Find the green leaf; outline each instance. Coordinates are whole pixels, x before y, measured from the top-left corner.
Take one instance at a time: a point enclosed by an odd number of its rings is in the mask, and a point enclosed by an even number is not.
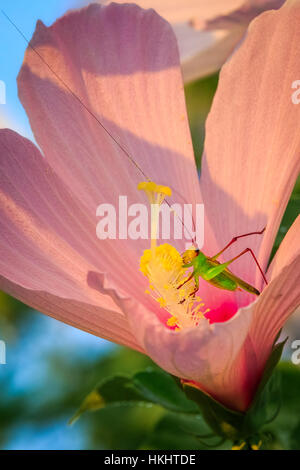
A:
[[[85,399],[70,422],[76,421],[84,412],[103,409],[113,404],[120,407],[130,403],[134,405],[157,405],[173,413],[178,424],[178,432],[187,435],[194,436],[198,439],[206,438],[211,436],[211,430],[216,434],[231,440],[236,441],[242,438],[247,438],[257,433],[270,415],[268,414],[270,398],[274,395],[274,380],[270,381],[270,377],[280,358],[284,343],[275,346],[267,364],[257,393],[251,409],[246,413],[241,413],[227,408],[204,392],[187,384],[182,385],[179,380],[163,371],[158,369],[149,369],[137,373],[132,377],[118,375],[105,380],[98,385]]]
[[[94,413],[89,416],[89,421],[86,429],[93,430],[89,437],[92,437],[94,443],[93,448],[99,449],[103,448],[111,450],[116,449],[140,449],[143,444],[148,440],[148,436],[152,435],[158,421],[164,416],[165,412],[160,406],[150,405],[143,403],[128,402],[118,404],[118,406],[107,406]]]
[[[145,371],[137,373],[133,378],[133,382],[137,390],[142,394],[144,398],[151,402],[158,404],[167,409],[174,411],[185,413],[199,413],[199,410],[195,403],[188,399],[187,398],[172,376],[162,371],[149,369]]]
[[[183,431],[188,434],[193,435],[197,437],[205,437],[211,435],[212,431],[206,422],[201,414],[182,414],[180,415],[176,415],[177,419],[178,427]]]
[[[150,432],[143,444],[143,449],[175,450],[195,450],[201,448],[195,436],[185,433],[180,427],[181,415],[169,412],[162,417],[157,423],[151,433]]]
[[[84,400],[75,414],[68,423],[73,424],[82,414],[88,411],[96,411],[110,404],[115,403],[138,402],[143,401],[143,397],[134,387],[130,378],[122,375],[109,378],[100,383]]]
[[[149,369],[135,374],[132,378],[125,376],[118,375],[107,379],[102,382],[86,397],[77,411],[70,421],[71,425],[84,413],[88,411],[96,411],[109,405],[114,404],[121,405],[130,402],[138,404],[142,402],[160,405],[160,406],[169,410],[184,413],[197,413],[199,410],[195,403],[188,400],[180,387],[171,376],[162,371]]]
[[[246,413],[242,413],[229,409],[204,392],[194,387],[184,383],[184,390],[188,397],[196,402],[200,408],[204,419],[215,433],[235,441],[241,439],[245,439],[257,433],[270,418],[276,414],[276,409],[274,405],[270,413],[270,406],[269,408],[270,396],[278,396],[278,391],[279,385],[275,375],[270,379],[280,359],[285,342],[276,345],[273,350],[266,365],[261,381],[258,388],[251,407]]]
[[[71,425],[75,423],[79,418],[82,414],[88,411],[94,411],[99,409],[103,406],[103,402],[102,398],[95,389],[85,398],[79,408],[75,413],[71,419],[69,421],[69,425]]]
[[[186,394],[190,399],[195,401],[198,405],[206,422],[215,433],[220,436],[235,440],[243,434],[243,429],[245,414],[234,411],[227,408],[204,392],[194,387],[184,383],[183,387]]]
[[[126,376],[117,375],[104,381],[97,386],[96,389],[98,393],[101,397],[103,401],[103,406],[112,403],[118,402],[139,401],[143,401],[143,396],[135,388],[131,378]]]
[[[208,438],[206,437],[201,440],[198,437],[196,432],[185,432],[183,428],[186,420],[191,421],[196,421],[196,426],[198,426],[198,432],[201,431],[201,436],[207,431],[207,426],[201,417],[203,426],[199,427],[199,423],[195,419],[194,415],[187,415],[169,412],[162,417],[157,423],[155,427],[144,442],[142,448],[145,449],[149,449],[186,450],[206,449],[210,447],[219,448],[218,445],[220,442],[220,437],[215,435],[211,435],[211,430],[208,430],[210,434]],[[227,442],[227,446],[223,444],[221,448],[230,448]],[[192,426],[189,430],[197,431]]]
[[[300,418],[299,421],[297,425],[293,428],[291,430],[290,437],[290,441],[289,450],[299,450],[300,448]]]
[[[280,362],[277,368],[277,372],[279,376],[281,385],[281,407],[278,416],[270,423],[266,425],[264,429],[272,436],[273,448],[278,449],[289,449],[300,448],[299,428],[300,422],[300,402],[299,398],[300,382],[300,367],[287,362]],[[270,404],[275,408],[276,404],[278,401],[278,396],[272,395],[270,398]]]

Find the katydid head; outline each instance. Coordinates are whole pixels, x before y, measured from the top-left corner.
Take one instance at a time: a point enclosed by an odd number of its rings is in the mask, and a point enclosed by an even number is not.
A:
[[[206,257],[203,252],[202,253],[199,249],[191,248],[187,250],[182,254],[183,265],[186,266],[190,266],[201,263]]]
[[[198,256],[199,250],[197,249],[191,248],[187,250],[182,254],[183,265],[191,264],[192,263],[194,259]]]

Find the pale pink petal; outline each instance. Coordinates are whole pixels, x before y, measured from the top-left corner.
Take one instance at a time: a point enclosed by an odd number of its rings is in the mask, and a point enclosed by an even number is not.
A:
[[[243,239],[237,243],[220,258],[227,261],[247,247],[252,248],[257,255],[263,269],[266,269],[271,249],[285,208],[300,169],[300,156],[299,152],[300,136],[298,126],[300,115],[300,107],[292,103],[292,83],[297,79],[300,62],[299,48],[300,30],[298,26],[300,18],[300,4],[288,2],[281,10],[264,13],[251,24],[248,34],[242,45],[222,69],[218,88],[207,124],[205,150],[201,181],[206,212],[218,241],[215,251],[221,248],[234,236],[262,229],[266,225],[266,231],[263,237],[258,235]],[[231,266],[233,272],[260,289],[263,287],[263,280],[251,256],[247,254]]]
[[[208,321],[204,320],[197,327],[175,332],[167,328],[165,324],[161,323],[155,314],[131,300],[124,300],[119,303],[127,315],[135,336],[142,349],[161,367],[170,373],[178,377],[198,382],[204,390],[226,405],[238,409],[245,409],[245,397],[236,393],[240,384],[241,377],[234,374],[233,367],[245,342],[252,317],[252,311],[249,307],[242,310],[227,322],[210,325]]]
[[[256,386],[264,367],[272,349],[276,337],[287,320],[300,304],[300,254],[298,254],[290,263],[283,267],[279,274],[275,277],[251,307],[253,307],[253,319],[249,335],[257,363],[254,378],[256,374]],[[247,375],[251,375],[251,370],[247,369]]]
[[[268,271],[268,278],[271,282],[258,299],[251,307],[253,310],[253,319],[248,338],[239,359],[233,367],[233,372],[236,376],[240,376],[241,392],[247,399],[250,404],[275,340],[280,330],[288,319],[299,305],[300,301],[300,253],[299,249],[300,229],[300,218],[299,215],[288,232],[280,246]],[[283,339],[287,338],[285,333]]]
[[[242,405],[240,409],[245,410],[251,405],[254,396],[263,374],[268,359],[272,351],[276,339],[281,329],[286,321],[299,305],[300,301],[300,254],[298,254],[290,263],[286,265],[264,290],[255,302],[248,306],[239,310],[239,315],[243,315],[245,311],[251,313],[251,322],[248,335],[227,376],[228,384],[232,384],[232,397],[236,394]]]
[[[201,0],[163,0],[139,0],[132,2],[125,0],[117,0],[117,3],[136,3],[144,8],[153,8],[172,25],[177,38],[185,83],[218,71],[243,36],[250,21],[256,16],[267,9],[278,8],[282,5],[284,0]],[[99,3],[109,4],[109,0],[98,0]]]
[[[174,30],[178,41],[181,59],[184,82],[188,83],[212,74],[218,71],[233,51],[242,38],[246,31],[246,27],[238,27],[227,30],[214,30],[216,31],[198,29],[188,24],[179,24],[174,26]]]
[[[278,275],[282,268],[291,263],[294,258],[299,254],[300,250],[300,214],[298,216],[288,231],[278,249],[270,266],[268,270],[268,277],[271,279],[275,278]]]
[[[254,18],[262,13],[267,10],[275,9],[279,9],[283,5],[285,0],[245,0],[241,2],[239,6],[226,14],[220,14],[215,16],[214,18],[206,19],[204,26],[204,28],[208,30],[223,29],[228,29],[232,28],[236,26],[247,26]]]
[[[40,22],[32,39],[32,44],[48,63],[125,148],[138,163],[143,171],[154,181],[171,186],[180,202],[200,200],[199,186],[186,112],[176,39],[170,26],[153,11],[145,11],[134,5],[120,5],[112,4],[106,7],[94,4],[85,9],[67,14],[48,29]],[[34,134],[48,161],[58,174],[94,215],[97,207],[101,202],[117,202],[119,195],[128,195],[128,203],[145,201],[143,194],[137,194],[136,184],[145,178],[100,126],[41,61],[32,50],[28,49],[19,77],[19,94],[29,116]],[[140,252],[140,246],[135,242],[132,249]]]
[[[137,0],[135,3],[141,7],[147,9],[152,8],[158,12],[163,17],[167,19],[171,24],[175,23],[188,22],[194,19],[202,18],[207,21],[212,20],[220,15],[226,15],[238,8],[246,1],[244,0],[226,0],[226,2],[223,0],[166,0],[161,1],[157,0]],[[109,0],[100,0],[100,3],[109,3]],[[125,2],[125,0],[117,0],[117,3],[125,3]],[[134,1],[128,1],[127,3],[134,3]]]
[[[127,321],[114,306],[114,310],[109,310],[99,305],[94,305],[65,298],[53,295],[46,291],[33,290],[24,288],[18,284],[11,282],[0,274],[0,289],[18,299],[33,308],[60,321],[84,331],[110,341],[127,346],[133,349],[143,352],[143,351],[136,341],[132,334],[128,332],[128,325]]]
[[[265,357],[267,357],[268,351],[278,333],[290,316],[300,304],[300,249],[299,245],[300,233],[300,217],[299,215],[289,230],[281,244],[268,271],[268,276],[272,282],[259,298],[254,311],[254,319],[251,331],[251,337],[258,356],[263,363]]]
[[[0,232],[0,264],[1,288],[32,306],[76,326],[93,332],[108,339],[127,344],[134,344],[127,322],[122,313],[110,297],[99,293],[94,287],[88,284],[91,273],[100,271],[101,255],[93,221],[87,217],[81,205],[72,197],[33,144],[10,130],[0,130],[0,199],[1,203]]]
[[[268,270],[268,276],[273,279],[280,271],[283,267],[287,265],[299,254],[300,250],[299,239],[300,241],[300,216],[298,216],[284,238]],[[288,347],[292,344],[294,340],[300,337],[299,329],[300,325],[300,307],[293,314],[284,327],[282,334],[283,338],[289,337]]]

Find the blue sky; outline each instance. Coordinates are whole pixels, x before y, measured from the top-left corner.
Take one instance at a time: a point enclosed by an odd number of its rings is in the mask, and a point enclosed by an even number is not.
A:
[[[0,79],[6,84],[6,104],[0,104],[0,116],[7,119],[12,125],[14,129],[26,136],[32,138],[32,135],[26,114],[18,98],[16,82],[16,78],[22,63],[25,50],[27,45],[24,39],[20,35],[0,12]],[[48,0],[44,1],[38,0],[17,0],[13,2],[10,0],[0,0],[0,6],[28,39],[30,39],[34,31],[36,22],[39,18],[47,25],[49,25],[69,9],[73,8],[77,8],[83,4],[84,0]]]
[[[73,362],[82,359],[92,361],[116,348],[113,344],[59,322],[53,319],[40,314],[35,314],[24,326],[20,332],[20,336],[16,342],[7,344],[7,364],[0,366],[0,385],[2,393],[2,400],[7,400],[7,393],[10,400],[20,397],[32,397],[29,402],[33,409],[36,403],[42,403],[56,396],[60,396],[61,390],[61,385],[49,368],[49,363],[48,359],[55,350],[56,357],[68,358]],[[86,436],[85,423],[81,421],[75,426],[66,426],[71,416],[67,415],[62,419],[50,420],[45,424],[18,423],[7,431],[5,436],[6,441],[4,449],[25,450],[54,449],[81,449],[86,448],[87,442]],[[3,394],[3,383],[5,385]]]

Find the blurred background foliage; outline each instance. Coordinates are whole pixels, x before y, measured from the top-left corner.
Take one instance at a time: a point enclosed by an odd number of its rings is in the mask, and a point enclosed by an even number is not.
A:
[[[191,433],[184,433],[179,427],[180,417],[157,406],[114,405],[83,416],[72,426],[68,426],[68,421],[85,397],[101,379],[119,373],[130,375],[149,366],[155,367],[148,358],[136,352],[112,344],[41,315],[3,293],[0,293],[0,339],[6,342],[6,365],[0,365],[0,449],[200,449],[205,446]],[[284,385],[282,397],[282,413],[265,429],[273,448],[300,448],[300,401],[298,395],[300,384],[300,369],[290,363],[281,365],[280,374]],[[201,169],[201,157],[205,133],[205,120],[209,111],[218,82],[218,75],[195,82],[185,88],[186,99],[197,165]],[[274,252],[299,211],[300,200],[300,180],[298,179],[284,216],[274,247]],[[47,17],[48,23],[61,13],[58,9],[66,9],[68,2],[52,2],[51,15]],[[7,76],[7,81],[12,84],[22,60],[23,50],[20,51],[13,67],[7,67],[12,76]],[[29,16],[30,10],[19,9],[18,13],[21,25]],[[10,91],[17,107],[15,84]],[[6,31],[13,41],[23,41],[13,36],[16,32]],[[8,64],[9,57],[1,57],[3,63]],[[288,349],[285,358],[290,359],[292,351]],[[32,28],[25,31],[30,38],[33,24],[31,19]],[[230,443],[224,443],[221,448],[230,448]],[[298,331],[296,327],[293,334],[296,340]],[[26,134],[31,135],[25,123]],[[26,119],[21,109],[22,119]],[[7,53],[3,48],[1,55]]]
[[[120,373],[130,375],[151,365],[155,367],[147,357],[128,349],[119,347],[51,319],[34,311],[1,292],[0,297],[0,338],[7,342],[7,365],[0,365],[0,448],[7,449],[198,449],[205,447],[195,436],[178,430],[179,417],[156,406],[113,405],[82,417],[72,426],[68,426],[68,421],[85,397],[101,379]],[[284,376],[283,410],[267,430],[271,445],[275,448],[299,448],[300,420],[298,393],[300,384],[300,369],[288,363],[281,372]],[[218,77],[213,76],[186,86],[186,98],[197,163],[200,168],[205,129],[204,125],[217,85]],[[300,184],[298,180],[281,225],[276,242],[277,247],[299,210]],[[229,448],[231,443],[224,443],[221,448]],[[286,352],[287,356],[291,355],[291,350]],[[279,437],[277,431],[279,425],[280,430]]]

